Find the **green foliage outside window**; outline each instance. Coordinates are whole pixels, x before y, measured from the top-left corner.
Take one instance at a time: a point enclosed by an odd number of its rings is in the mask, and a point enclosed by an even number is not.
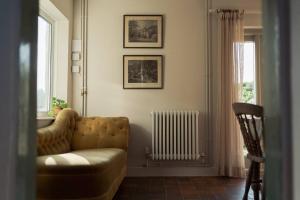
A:
[[[57,97],[52,97],[51,105],[51,109],[49,113],[47,114],[50,115],[48,116],[55,117],[59,111],[65,108],[68,108],[68,106],[67,102],[61,99],[55,98]]]
[[[242,88],[242,101],[246,103],[254,103],[254,82],[244,82]],[[246,156],[248,152],[246,147],[245,145],[243,146],[244,152],[244,156]]]
[[[246,103],[253,103],[254,101],[254,82],[245,82],[244,84],[243,82],[242,93],[242,101]]]

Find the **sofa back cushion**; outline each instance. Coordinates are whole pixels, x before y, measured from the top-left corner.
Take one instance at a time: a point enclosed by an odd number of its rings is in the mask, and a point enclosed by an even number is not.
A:
[[[72,139],[72,150],[78,150],[96,148],[118,148],[123,149],[127,152],[128,145],[129,123],[128,118],[124,117],[81,117],[77,119],[76,124],[75,130]]]
[[[38,129],[37,134],[38,132],[37,139],[37,152],[39,156],[44,155],[56,154],[65,153],[69,152],[71,149],[71,140],[73,132],[74,132],[76,120],[78,118],[78,114],[74,111],[70,109],[63,109],[65,110],[60,111],[57,116],[54,122],[50,126],[43,128]]]

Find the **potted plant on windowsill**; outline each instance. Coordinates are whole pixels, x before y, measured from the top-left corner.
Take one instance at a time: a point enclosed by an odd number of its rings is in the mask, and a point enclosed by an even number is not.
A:
[[[52,97],[51,105],[51,109],[49,113],[47,114],[52,117],[56,117],[59,112],[65,108],[68,108],[68,105],[66,101],[61,99],[55,98],[57,97]]]

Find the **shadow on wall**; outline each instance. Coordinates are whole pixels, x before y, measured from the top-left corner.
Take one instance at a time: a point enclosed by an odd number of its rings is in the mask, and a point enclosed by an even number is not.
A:
[[[145,148],[147,145],[150,149],[151,147],[151,143],[152,139],[151,137],[152,133],[148,131],[143,127],[139,125],[132,123],[131,122],[130,127],[129,143],[128,154],[128,165],[131,166],[141,166],[146,163],[145,154]]]

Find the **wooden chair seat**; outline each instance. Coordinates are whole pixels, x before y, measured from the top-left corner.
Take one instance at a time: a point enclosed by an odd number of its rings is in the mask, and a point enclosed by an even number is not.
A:
[[[246,157],[250,160],[253,161],[260,163],[264,163],[265,162],[265,158],[264,157],[260,157],[252,155],[248,153]]]

